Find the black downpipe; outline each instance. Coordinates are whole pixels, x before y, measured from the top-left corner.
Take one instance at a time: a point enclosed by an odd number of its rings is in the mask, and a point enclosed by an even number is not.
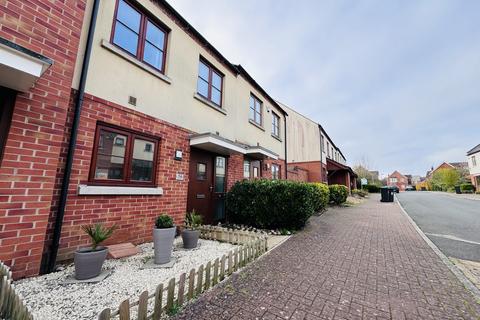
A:
[[[90,58],[99,5],[100,0],[94,0],[92,15],[89,27],[87,41],[85,50],[84,59],[82,66],[79,87],[75,100],[74,113],[66,161],[57,211],[56,215],[52,242],[49,255],[48,254],[47,273],[54,272],[59,245],[68,191],[76,143],[81,112],[84,97],[84,93]]]
[[[287,147],[287,116],[289,115],[284,115],[284,129],[285,135],[284,133],[285,147],[284,145],[285,151],[285,179],[288,179],[288,164]]]

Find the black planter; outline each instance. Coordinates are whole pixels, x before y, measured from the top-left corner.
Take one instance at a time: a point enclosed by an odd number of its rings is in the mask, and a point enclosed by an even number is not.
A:
[[[76,251],[74,256],[75,274],[75,278],[78,280],[83,280],[93,278],[97,276],[101,273],[103,264],[106,258],[109,250],[105,247],[98,247],[97,250],[93,251],[89,248],[82,248]]]
[[[192,249],[197,247],[200,231],[198,230],[194,230],[184,229],[182,232],[182,236],[183,244],[184,248],[188,249]]]

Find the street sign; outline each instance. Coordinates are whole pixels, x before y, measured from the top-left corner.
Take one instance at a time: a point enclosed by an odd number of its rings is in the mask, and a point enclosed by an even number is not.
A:
[[[368,183],[367,179],[366,178],[362,178],[361,181],[361,185],[364,186],[362,185],[367,185]]]

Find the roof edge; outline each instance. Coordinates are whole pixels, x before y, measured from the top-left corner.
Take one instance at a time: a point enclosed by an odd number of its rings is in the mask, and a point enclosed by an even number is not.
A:
[[[189,31],[193,37],[194,37],[203,45],[213,53],[213,55],[223,63],[236,75],[240,74],[244,76],[247,81],[255,88],[260,92],[276,107],[286,116],[288,116],[288,113],[256,82],[240,64],[236,65],[232,63],[224,56],[197,30],[177,11],[165,0],[155,0],[156,3],[162,6],[171,14],[177,19],[179,24],[183,26],[186,32]]]
[[[467,156],[471,155],[475,153],[480,152],[480,144],[477,145],[468,151],[467,152]]]

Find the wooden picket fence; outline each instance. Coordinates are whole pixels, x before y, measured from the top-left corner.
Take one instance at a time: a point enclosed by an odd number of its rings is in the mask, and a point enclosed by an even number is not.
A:
[[[0,319],[30,320],[34,319],[26,306],[23,303],[20,297],[16,294],[14,286],[12,283],[12,273],[8,267],[0,260]]]
[[[196,269],[191,269],[188,274],[183,273],[177,278],[171,278],[167,284],[159,284],[156,288],[155,293],[151,293],[144,291],[140,296],[138,300],[132,303],[127,299],[120,304],[118,309],[113,311],[109,308],[104,309],[98,316],[98,320],[109,320],[113,319],[126,320],[132,320],[132,311],[136,309],[136,319],[143,320],[151,319],[155,320],[159,320],[164,313],[168,314],[179,308],[184,304],[220,282],[242,267],[253,261],[267,251],[267,236],[252,232],[237,230],[233,230],[215,226],[203,226],[200,230],[200,238],[208,240],[214,240],[239,245],[239,247],[229,252],[228,254],[209,262],[205,265],[201,265]]]

